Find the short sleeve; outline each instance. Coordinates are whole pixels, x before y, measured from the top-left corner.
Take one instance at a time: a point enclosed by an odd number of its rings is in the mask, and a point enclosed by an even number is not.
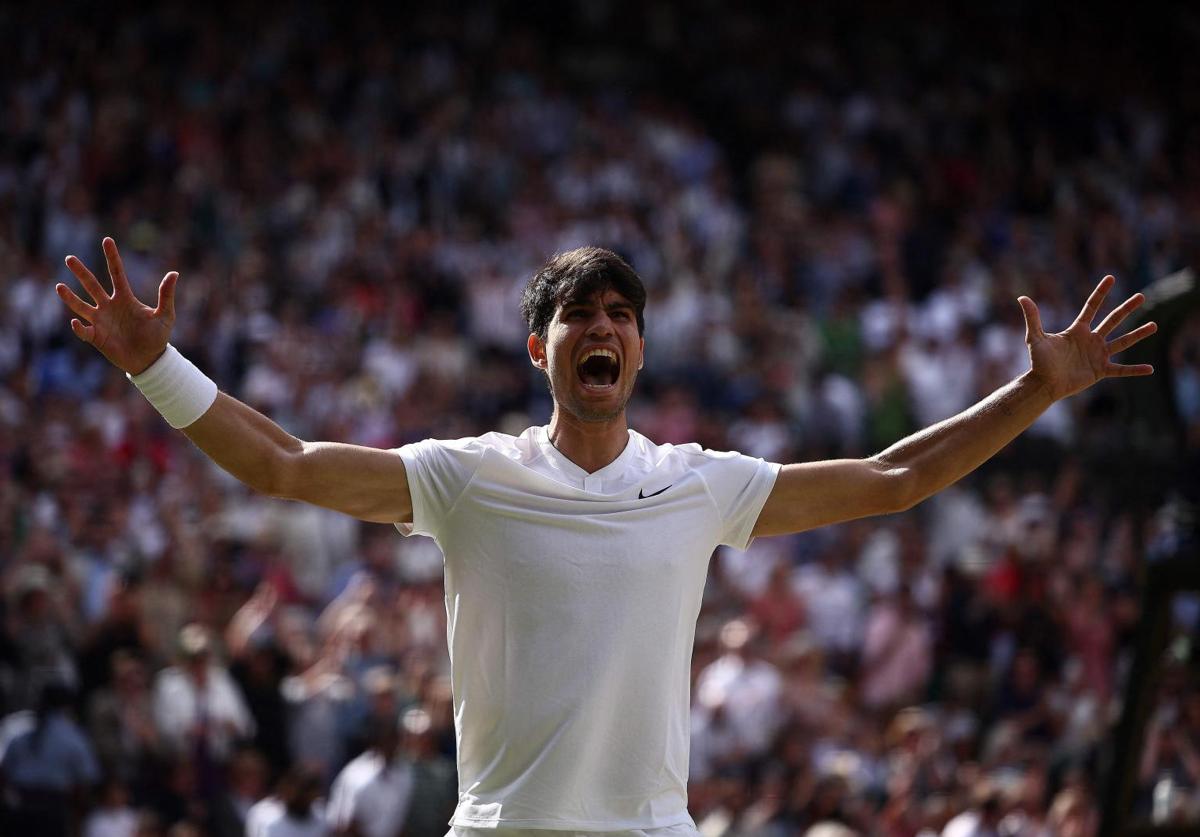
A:
[[[738,453],[716,452],[705,450],[703,454],[704,460],[698,469],[713,499],[722,522],[720,543],[738,549],[745,549],[751,542],[753,529],[777,478],[781,465]]]
[[[443,522],[474,476],[483,458],[485,447],[475,437],[450,441],[429,439],[400,447],[398,451],[406,468],[408,485],[412,501],[413,519],[412,524],[396,523],[396,528],[404,535],[420,534],[436,538]]]

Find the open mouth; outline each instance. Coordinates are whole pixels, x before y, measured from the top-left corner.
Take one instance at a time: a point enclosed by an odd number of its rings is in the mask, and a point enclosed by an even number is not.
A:
[[[577,373],[584,386],[589,389],[604,389],[614,386],[618,380],[620,369],[620,363],[615,352],[606,348],[594,348],[587,351],[577,364]]]

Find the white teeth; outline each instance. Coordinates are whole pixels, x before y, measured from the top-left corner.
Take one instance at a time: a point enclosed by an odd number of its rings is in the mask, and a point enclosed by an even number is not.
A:
[[[580,368],[590,359],[594,357],[602,357],[608,359],[613,365],[613,369],[619,369],[619,361],[616,352],[611,349],[603,347],[595,347],[586,351],[584,355],[579,359],[578,364]],[[586,380],[583,384],[585,388],[593,390],[608,390],[614,386],[616,382],[606,382],[602,384],[587,383]]]
[[[579,363],[582,364],[592,357],[599,356],[605,357],[615,362],[617,361],[616,353],[609,349],[603,348],[593,348],[585,353],[585,355],[580,359]]]

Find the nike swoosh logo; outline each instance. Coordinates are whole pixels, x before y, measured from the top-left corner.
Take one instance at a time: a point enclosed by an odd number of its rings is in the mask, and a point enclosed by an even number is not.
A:
[[[647,499],[658,495],[664,492],[670,488],[674,484],[670,484],[659,491],[654,492],[650,494],[644,494],[642,489],[639,490],[639,499]]]

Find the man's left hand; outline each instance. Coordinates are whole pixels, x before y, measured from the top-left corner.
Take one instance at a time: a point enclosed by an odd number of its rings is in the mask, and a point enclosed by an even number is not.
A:
[[[1037,306],[1029,297],[1021,296],[1018,300],[1025,318],[1027,343],[1031,360],[1030,375],[1044,385],[1055,400],[1070,396],[1107,377],[1143,376],[1153,374],[1153,367],[1148,364],[1129,365],[1113,363],[1112,356],[1129,348],[1157,331],[1157,323],[1149,322],[1117,338],[1109,340],[1110,334],[1146,300],[1141,293],[1135,294],[1107,315],[1095,329],[1091,324],[1116,280],[1110,275],[1104,277],[1091,294],[1075,321],[1065,331],[1048,334],[1043,330]]]

